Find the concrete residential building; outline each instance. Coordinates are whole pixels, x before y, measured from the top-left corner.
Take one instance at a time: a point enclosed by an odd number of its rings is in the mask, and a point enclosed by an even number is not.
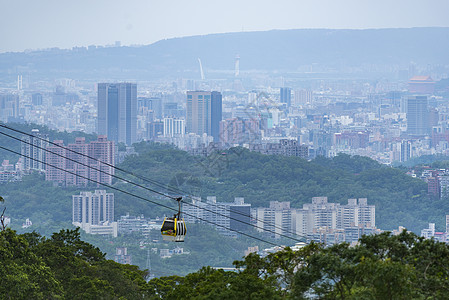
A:
[[[75,186],[100,185],[100,183],[111,184],[114,173],[115,157],[114,143],[107,140],[105,136],[98,136],[98,140],[86,144],[84,138],[77,138],[74,144],[70,144],[66,147],[61,140],[55,140],[52,145],[47,147],[48,152],[46,158],[47,165],[46,176],[46,180],[56,182],[61,185],[70,186]]]
[[[292,229],[292,215],[296,211],[290,208],[290,202],[286,202],[270,201],[270,206],[267,208],[260,207],[253,210],[256,221],[257,227],[257,231],[261,232],[265,232],[269,235],[274,238],[279,238],[281,234],[288,234]]]
[[[335,203],[328,203],[327,197],[312,197],[312,203],[307,203],[303,205],[303,209],[299,212],[304,215],[304,219],[306,223],[307,233],[311,233],[315,229],[319,228],[336,229],[338,222],[338,208],[339,204]]]
[[[121,264],[132,264],[132,256],[128,254],[128,252],[126,247],[117,247],[116,249],[116,253],[114,257],[114,261]]]
[[[113,222],[114,218],[114,193],[108,193],[104,190],[95,190],[95,193],[89,192],[80,192],[80,195],[72,195],[73,212],[72,217],[72,222],[84,223],[88,223],[93,225],[97,225],[104,221]]]
[[[222,234],[230,236],[235,236],[236,234],[233,230],[241,231],[247,230],[250,224],[251,210],[251,204],[244,203],[244,198],[236,197],[233,203],[228,203],[216,202],[216,197],[212,196],[208,196],[206,202],[202,202],[200,197],[193,197],[192,202],[193,205],[183,205],[183,210],[185,213],[184,218],[187,223],[196,223],[209,224],[206,220],[217,224],[216,229]]]
[[[26,135],[22,136],[21,151],[23,162],[23,170],[30,170],[45,171],[46,169],[45,163],[46,159],[46,153],[45,149],[48,147],[49,143],[48,144],[49,139],[47,134],[40,133],[38,129],[33,129],[31,133],[33,136]]]
[[[338,216],[337,227],[340,228],[357,227],[361,226],[369,228],[375,228],[375,205],[368,205],[367,198],[360,198],[358,199],[348,199],[348,205],[339,205],[338,210]]]
[[[302,209],[295,209],[290,207],[290,202],[283,202],[271,201],[269,209],[261,207],[252,209],[252,215],[256,222],[259,232],[265,232],[275,238],[279,238],[281,235],[290,235],[295,234],[302,237],[320,242],[335,243],[346,241],[351,242],[356,241],[364,234],[372,234],[380,232],[375,226],[375,205],[368,205],[366,198],[352,199],[348,199],[348,205],[343,205],[336,203],[328,203],[327,197],[312,197],[312,203],[305,203]]]
[[[80,192],[80,195],[72,195],[72,223],[76,226],[80,227],[88,233],[97,234],[112,234],[113,236],[117,236],[117,228],[118,230],[117,222],[114,222],[114,193],[108,193],[104,190],[95,190],[95,192]]]
[[[121,142],[130,145],[137,141],[136,131],[137,125],[137,85],[132,83],[119,83],[115,84],[111,83],[98,83],[98,134],[107,136],[110,141]]]
[[[115,166],[115,147],[113,141],[108,140],[106,136],[99,135],[97,141],[93,141],[89,144],[88,149],[89,156],[97,160],[89,159],[89,166],[91,167],[89,171],[89,178],[98,182],[97,185],[98,187],[100,183],[112,184],[112,177],[115,173],[114,164]],[[110,164],[109,166],[105,164],[104,163]],[[92,169],[93,166],[96,170]]]
[[[313,92],[310,90],[295,90],[294,93],[294,105],[298,106],[301,105],[309,104],[313,103]]]
[[[67,145],[67,150],[64,157],[67,157],[65,164],[67,170],[72,173],[66,173],[65,185],[82,186],[88,186],[88,181],[89,175],[88,160],[87,156],[89,155],[88,149],[88,145],[85,141],[85,137],[79,137],[75,139],[75,143]]]
[[[45,174],[45,180],[50,181],[56,182],[59,184],[64,185],[66,181],[66,158],[65,160],[66,154],[66,150],[62,140],[55,140],[51,145],[47,147],[48,151],[46,157],[47,168]]]
[[[185,135],[185,120],[183,119],[168,118],[164,118],[163,121],[163,125],[164,137],[184,137]]]

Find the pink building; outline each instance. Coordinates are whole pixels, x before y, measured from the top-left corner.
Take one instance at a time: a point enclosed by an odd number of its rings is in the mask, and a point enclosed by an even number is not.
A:
[[[102,183],[107,184],[111,184],[114,173],[114,142],[107,140],[106,136],[98,136],[98,140],[87,144],[84,137],[76,138],[75,143],[65,147],[62,140],[54,141],[57,145],[51,145],[46,149],[51,152],[47,152],[47,160],[46,180],[56,182],[59,184],[69,186],[85,186],[94,184],[98,186]],[[97,182],[93,184],[90,180]]]
[[[89,157],[97,159],[95,160],[89,158],[89,166],[91,166],[89,178],[96,181],[103,183],[110,184],[112,183],[112,175],[114,175],[115,158],[114,147],[114,141],[108,141],[106,136],[100,134],[97,141],[90,142],[88,149]],[[98,169],[94,170],[93,168]],[[111,166],[105,165],[107,164]]]
[[[46,180],[56,182],[59,184],[65,184],[66,180],[66,172],[64,171],[66,168],[66,159],[63,157],[66,157],[66,150],[62,140],[56,140],[51,144],[47,145],[46,162],[47,163],[46,170]]]

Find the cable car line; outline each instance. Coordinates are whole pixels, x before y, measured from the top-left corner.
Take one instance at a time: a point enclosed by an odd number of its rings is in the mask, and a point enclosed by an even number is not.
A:
[[[168,186],[151,179],[138,175],[133,172],[126,170],[85,154],[63,146],[34,135],[10,127],[4,124],[0,124],[1,127],[35,138],[42,140],[63,149],[101,163],[124,173],[126,173],[165,189],[172,192],[176,192],[185,195],[186,198],[195,199],[191,195],[177,188]],[[97,171],[135,185],[139,187],[150,191],[171,199],[176,201],[176,197],[165,194],[117,176],[95,168],[46,149],[24,141],[16,137],[0,132],[2,134],[22,142],[28,144],[64,158]],[[248,223],[244,221],[233,218],[194,204],[192,203],[184,202],[185,204],[199,208],[210,212],[239,222],[248,225],[261,229],[268,232],[300,242],[301,241],[290,236],[278,233],[262,227]],[[260,222],[276,229],[279,229],[287,233],[306,239],[306,237],[290,231],[276,225],[272,223],[249,216],[251,219]],[[241,212],[226,208],[217,204],[208,203],[208,204],[222,209],[231,212],[247,217],[248,215]]]
[[[178,197],[170,196],[147,187],[118,176],[114,174],[111,174],[105,171],[83,163],[79,162],[74,159],[70,158],[58,153],[54,152],[42,147],[38,146],[26,141],[23,141],[20,139],[0,131],[0,134],[4,135],[11,138],[18,140],[24,143],[32,146],[52,154],[66,159],[78,164],[118,179],[134,185],[141,188],[157,194],[161,196],[165,197],[178,201]],[[270,233],[276,234],[283,237],[288,238],[297,242],[303,242],[300,240],[287,235],[275,232],[275,231],[258,226],[245,221],[234,218],[197,205],[192,203],[184,202],[185,204],[196,207],[215,214],[238,222],[247,225],[257,228]],[[250,218],[252,218],[247,215],[243,215]],[[80,155],[84,155],[81,152]]]
[[[45,165],[65,172],[88,180],[92,182],[109,188],[134,197],[153,204],[172,210],[177,211],[177,210],[173,208],[168,206],[145,198],[141,196],[135,194],[101,182],[92,179],[81,175],[56,166],[54,166],[48,163],[26,155],[23,155],[20,153],[2,146],[0,146],[0,149],[25,157],[44,164]],[[205,219],[188,213],[183,213],[197,219],[211,224],[246,236],[274,246],[279,246],[279,245],[269,241],[251,235],[234,229],[229,228],[225,226]]]
[[[145,177],[134,173],[134,172],[126,170],[95,158],[90,156],[83,153],[78,152],[72,149],[62,146],[61,145],[47,140],[37,136],[35,136],[29,133],[24,132],[20,130],[12,128],[4,124],[0,124],[0,126],[13,131],[44,141],[50,144],[54,145],[63,149],[69,151],[78,155],[84,156],[88,158],[113,168],[124,173],[129,174],[137,178],[150,183],[157,186],[169,191],[179,193],[184,195],[188,198],[193,199],[193,196],[188,195],[188,193],[177,188],[168,186],[162,183],[160,183],[155,180],[151,179]],[[229,209],[223,208],[226,210],[246,217],[247,215],[243,213]],[[252,218],[255,220],[264,223],[270,223],[256,218]],[[274,224],[269,224],[269,225],[282,230],[282,228],[278,227]],[[208,203],[211,205],[222,208],[221,206],[216,204],[215,205]],[[15,137],[9,136],[22,142],[22,140]],[[164,195],[174,200],[175,198],[164,194]],[[296,234],[292,232],[287,232],[294,235]]]
[[[78,152],[72,149],[62,146],[61,145],[31,134],[10,127],[5,124],[0,124],[0,126],[13,131],[35,138],[42,140],[48,143],[69,151],[78,155],[86,157],[113,168],[117,170],[131,175],[144,181],[145,181],[169,191],[178,193],[186,196],[185,197],[193,200],[194,198],[186,192],[179,189],[175,187],[171,187],[152,179],[147,178],[113,165],[90,156],[83,153]],[[276,229],[279,229],[289,234],[300,237],[306,239],[306,237],[285,229],[273,223],[268,222],[254,217],[249,217],[253,220],[260,222]],[[226,208],[218,204],[208,203],[208,205],[214,206],[233,213],[241,215],[246,217],[249,216],[241,212]],[[214,214],[220,215],[221,214],[203,207],[200,207],[192,203],[184,202],[188,205],[203,209],[210,212]],[[164,194],[161,195],[174,200],[177,198]],[[266,229],[256,226],[256,227],[266,231],[271,231]],[[15,137],[9,136],[22,142],[22,140]],[[241,223],[244,221],[239,220],[235,220]],[[221,215],[227,218],[231,218],[227,216]],[[75,161],[77,164],[82,164],[76,161]],[[289,236],[285,236],[291,239],[293,239]],[[36,148],[38,146],[32,145]],[[92,168],[94,167],[88,166],[86,166]],[[111,176],[115,175],[107,174]],[[128,182],[133,184],[133,182]],[[281,236],[285,235],[279,234]],[[118,178],[124,180],[124,179]]]

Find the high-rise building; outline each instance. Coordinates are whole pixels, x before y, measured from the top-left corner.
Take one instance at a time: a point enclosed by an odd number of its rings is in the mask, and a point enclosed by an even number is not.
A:
[[[115,149],[114,142],[108,140],[106,136],[99,135],[97,141],[93,141],[89,144],[88,149],[89,157],[95,158],[97,160],[89,159],[89,166],[91,167],[89,171],[89,178],[98,182],[96,186],[99,186],[99,183],[112,184],[112,178],[115,172],[114,166],[115,164]],[[93,166],[96,170],[92,169]]]
[[[202,202],[200,197],[193,197],[192,201],[192,205],[183,206],[183,210],[185,213],[185,221],[188,223],[196,223],[211,224],[206,221],[216,224],[216,229],[222,234],[230,236],[235,236],[235,231],[243,231],[248,229],[250,222],[251,204],[244,203],[244,198],[236,197],[233,203],[226,203],[216,202],[216,197],[212,196],[208,196],[206,202]]]
[[[89,192],[80,192],[80,195],[72,195],[72,203],[73,207],[72,212],[72,223],[85,223],[93,225],[98,225],[104,222],[114,222],[114,193],[108,193],[104,190],[95,190],[95,193]]]
[[[357,199],[348,199],[348,205],[338,205],[338,214],[337,227],[342,229],[350,227],[357,227],[362,226],[367,228],[371,228],[375,227],[375,205],[368,205],[367,198],[361,198]]]
[[[222,119],[222,95],[218,92],[196,91],[187,91],[187,105],[186,128],[187,133],[194,133],[200,135],[206,134],[213,137],[215,142],[219,142],[219,124]]]
[[[181,119],[169,118],[168,117],[163,119],[164,138],[165,137],[176,137],[174,136],[183,137],[185,134],[185,120]]]
[[[405,162],[409,160],[411,157],[411,142],[407,140],[403,140],[400,144],[400,160],[401,162]]]
[[[307,90],[301,89],[303,90],[295,90],[294,93],[294,103],[292,103],[296,106],[302,105],[309,104],[313,103],[313,93],[311,90]]]
[[[90,192],[80,192],[80,195],[72,195],[72,222],[75,226],[80,227],[87,233],[91,234],[110,235],[117,237],[118,230],[118,226],[117,222],[114,222],[114,193],[108,193],[104,190],[96,190],[94,193]]]
[[[144,97],[138,97],[137,102],[138,110],[140,110],[144,107],[154,112],[154,117],[159,120],[162,119],[164,113],[163,112],[163,102],[162,98],[158,97],[152,97],[148,98]]]
[[[42,105],[43,103],[43,99],[42,94],[38,93],[33,93],[32,96],[32,104],[35,105]]]
[[[286,103],[288,108],[289,107],[291,106],[291,88],[287,87],[283,87],[281,88],[280,89],[280,102],[282,103]]]
[[[153,140],[160,136],[162,136],[164,131],[164,123],[161,121],[152,121],[154,122],[149,122],[147,123],[147,127],[146,138],[149,140]]]
[[[220,92],[213,91],[212,93],[211,91],[211,130],[210,135],[214,138],[214,142],[219,142],[220,127],[219,126],[220,122],[222,119],[222,96]]]
[[[24,135],[22,138],[21,149],[21,153],[23,156],[23,170],[34,170],[43,171],[47,168],[45,166],[46,156],[45,149],[47,148],[49,139],[48,135],[40,133],[38,129],[32,129],[32,136],[28,135]]]
[[[45,175],[45,179],[48,181],[52,181],[62,185],[64,185],[66,181],[66,176],[67,172],[65,172],[66,168],[66,150],[62,140],[54,140],[52,144],[47,147],[46,161],[47,165]]]
[[[87,144],[84,138],[77,138],[74,144],[69,144],[66,148],[61,140],[55,140],[51,145],[47,147],[48,152],[46,156],[47,167],[46,172],[46,180],[56,182],[61,185],[72,186],[83,186],[95,184],[98,186],[102,183],[105,184],[111,184],[114,173],[115,156],[114,143],[107,140],[106,136],[98,136],[98,140]]]
[[[110,141],[121,142],[130,145],[136,142],[137,112],[137,85],[132,83],[98,83],[98,134],[107,136]]]
[[[74,144],[69,144],[66,151],[65,156],[69,159],[66,159],[65,168],[67,170],[71,173],[66,173],[66,185],[81,186],[87,186],[88,182],[89,175],[88,158],[88,145],[85,141],[85,137],[77,137]]]
[[[294,234],[305,237],[310,240],[314,240],[321,241],[323,236],[325,240],[330,241],[334,239],[332,243],[345,240],[350,242],[355,241],[363,234],[371,234],[378,231],[375,227],[375,206],[367,204],[367,198],[348,199],[348,205],[342,205],[338,203],[329,203],[327,197],[312,197],[312,203],[305,203],[301,209],[290,208],[290,202],[286,202],[270,201],[270,208],[259,207],[252,210],[252,216],[256,220],[258,231],[262,232],[267,231],[273,238],[278,238],[282,235]]]
[[[286,202],[270,201],[270,205],[269,208],[260,207],[255,209],[253,215],[257,222],[257,231],[262,232],[267,232],[271,237],[275,238],[279,238],[281,234],[287,234],[292,231],[292,214],[295,210],[290,208],[290,202]]]
[[[0,121],[5,122],[10,122],[15,119],[19,117],[19,110],[20,106],[19,97],[17,94],[3,94],[5,95],[0,95]]]
[[[407,133],[411,135],[425,135],[429,134],[430,129],[429,124],[429,120],[428,101],[427,96],[410,96],[407,100]]]

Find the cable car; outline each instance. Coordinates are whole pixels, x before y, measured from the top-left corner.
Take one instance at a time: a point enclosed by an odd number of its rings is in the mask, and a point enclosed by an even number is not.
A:
[[[161,233],[164,241],[184,242],[184,240],[186,233],[186,225],[184,219],[181,218],[181,203],[182,197],[180,197],[175,200],[178,201],[179,207],[178,212],[172,218],[168,217],[165,217],[161,228]]]

